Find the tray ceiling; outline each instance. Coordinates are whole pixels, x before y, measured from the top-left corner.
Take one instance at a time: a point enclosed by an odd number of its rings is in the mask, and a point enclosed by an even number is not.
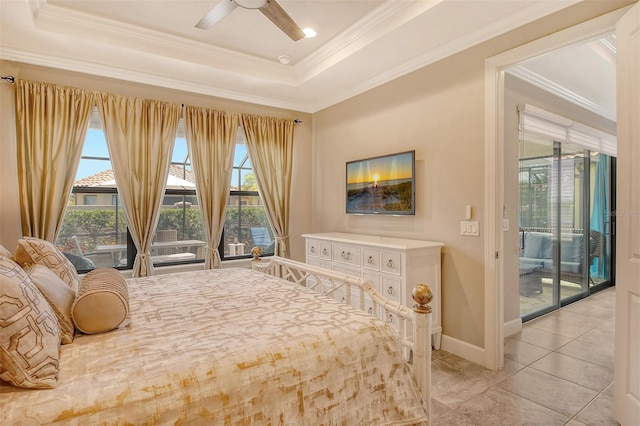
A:
[[[203,15],[217,4],[217,0],[1,0],[0,5],[0,59],[53,67],[306,112],[317,111],[455,53],[578,2],[580,0],[535,1],[483,0],[442,0],[438,1],[396,0],[282,0],[278,2],[301,28],[313,28],[318,36],[294,42],[258,11],[238,8],[206,31],[194,27]],[[548,71],[537,65],[531,71],[544,76]],[[282,64],[278,58],[284,55],[291,58],[288,64]]]

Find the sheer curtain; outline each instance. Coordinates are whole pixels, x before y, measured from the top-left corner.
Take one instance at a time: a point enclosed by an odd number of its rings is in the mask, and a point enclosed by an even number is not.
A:
[[[85,136],[88,128],[90,114],[94,104],[94,94],[81,89],[64,87],[45,83],[16,80],[16,122],[19,194],[23,235],[39,238],[54,242],[60,229],[79,163]]]
[[[294,122],[289,120],[243,114],[241,120],[246,139],[247,147],[253,166],[258,188],[271,226],[276,235],[275,254],[284,257],[289,258],[289,234],[290,191],[292,174]]]
[[[98,105],[102,121],[119,194],[122,200],[127,224],[138,253],[133,265],[133,277],[153,275],[153,265],[150,256],[151,243],[158,220],[160,208],[163,198],[181,107],[175,104],[151,100],[125,97],[113,94],[104,93],[99,95]]]
[[[184,119],[186,138],[196,183],[196,191],[208,242],[205,257],[205,269],[220,268],[221,264],[218,248],[223,231],[225,216],[229,195],[231,176],[233,168],[233,161],[238,125],[238,115],[202,108],[187,106],[184,109]]]

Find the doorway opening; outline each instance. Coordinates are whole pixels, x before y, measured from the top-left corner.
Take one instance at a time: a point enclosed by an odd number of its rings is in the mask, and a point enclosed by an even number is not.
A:
[[[557,49],[521,62],[505,71],[505,106],[518,110],[504,114],[507,120],[517,117],[517,137],[513,126],[505,130],[505,143],[510,144],[505,159],[515,165],[508,167],[508,204],[517,205],[518,271],[518,293],[512,293],[510,316],[514,314],[515,303],[519,303],[519,317],[524,322],[557,309],[614,283],[613,254],[614,210],[616,138],[615,37],[608,33]]]

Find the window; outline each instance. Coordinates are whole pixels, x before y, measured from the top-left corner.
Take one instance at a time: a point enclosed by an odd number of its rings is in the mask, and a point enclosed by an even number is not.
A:
[[[227,208],[223,233],[222,242],[219,247],[219,251],[221,259],[250,256],[251,247],[260,246],[264,255],[272,255],[274,251],[275,240],[269,224],[264,206],[261,201],[251,163],[246,147],[244,136],[242,129],[238,129],[238,136],[234,156],[233,171],[230,186],[230,195]]]
[[[92,115],[73,188],[56,244],[70,259],[78,271],[84,271],[103,266],[116,267],[127,267],[127,228],[123,209],[118,197],[108,150],[98,113],[96,108]]]
[[[79,272],[103,266],[131,269],[137,251],[128,233],[122,203],[119,198],[108,150],[98,113],[96,108],[92,115],[74,185],[56,244],[70,259]],[[154,265],[161,265],[204,261],[206,242],[184,131],[183,121],[180,120],[171,162],[164,199],[160,209],[158,223],[152,243],[151,255]],[[273,237],[256,185],[243,134],[239,131],[235,155],[229,202],[222,239],[219,249],[221,259],[250,257],[250,248],[260,244],[265,254],[273,254]]]

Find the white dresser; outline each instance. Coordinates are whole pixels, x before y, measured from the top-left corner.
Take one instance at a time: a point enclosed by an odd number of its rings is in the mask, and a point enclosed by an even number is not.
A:
[[[364,278],[371,280],[384,295],[409,307],[413,307],[412,290],[418,284],[428,284],[433,293],[432,308],[432,345],[439,350],[442,330],[441,317],[441,248],[444,243],[367,235],[331,232],[325,233],[304,234],[306,245],[306,262],[309,264]],[[398,323],[396,317],[383,318],[397,329]],[[365,302],[365,309],[372,311],[371,303]]]

